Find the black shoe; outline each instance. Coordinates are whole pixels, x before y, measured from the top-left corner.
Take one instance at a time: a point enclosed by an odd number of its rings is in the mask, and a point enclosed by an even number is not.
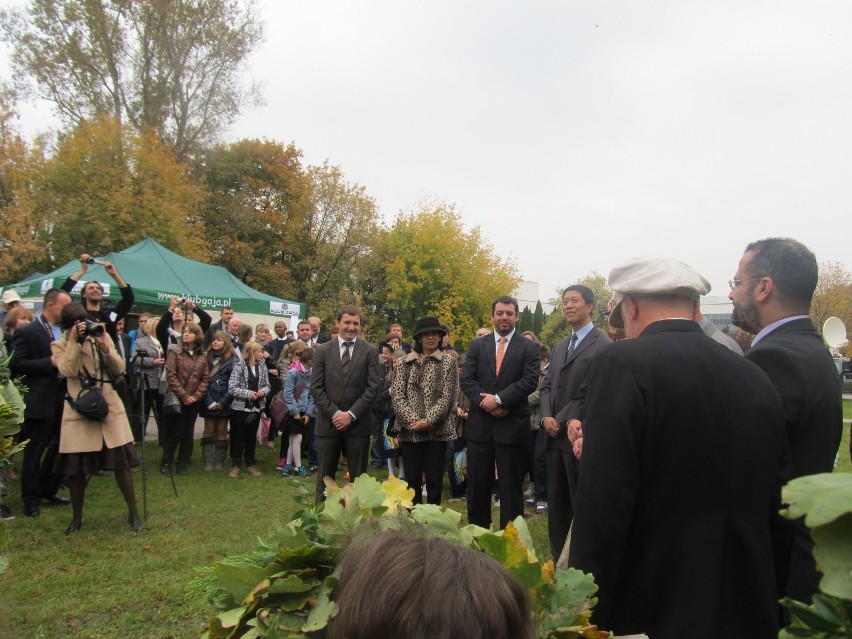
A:
[[[34,518],[39,517],[40,513],[39,505],[25,505],[25,516]]]
[[[58,494],[56,494],[49,496],[41,498],[47,502],[54,505],[66,505],[70,504],[70,499],[67,498]]]
[[[140,518],[137,513],[137,515],[130,515],[128,518],[131,530],[136,533],[142,532],[144,528]]]
[[[169,464],[162,464],[159,470],[160,474],[164,475],[168,475],[172,473],[170,473],[170,468]]]
[[[188,464],[178,462],[177,467],[176,474],[179,475],[187,475],[188,473]]]
[[[67,537],[79,531],[82,527],[82,521],[74,519],[67,528],[64,533]]]
[[[0,504],[0,520],[9,521],[14,519],[14,515],[9,507],[5,504]]]

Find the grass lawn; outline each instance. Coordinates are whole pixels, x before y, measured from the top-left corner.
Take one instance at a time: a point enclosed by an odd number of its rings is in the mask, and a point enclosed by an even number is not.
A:
[[[184,592],[196,566],[207,565],[225,556],[253,549],[258,535],[263,536],[272,524],[288,521],[295,509],[293,488],[273,470],[277,457],[267,449],[258,450],[263,477],[230,479],[224,474],[203,474],[196,443],[195,464],[188,476],[176,477],[179,495],[175,498],[169,479],[156,473],[160,450],[154,444],[147,447],[149,515],[144,533],[136,535],[129,530],[123,501],[112,477],[94,477],[88,487],[83,530],[67,539],[62,533],[72,518],[69,506],[44,506],[38,519],[24,518],[18,483],[11,484],[9,503],[18,517],[10,523],[9,569],[0,579],[0,638],[101,638],[124,637],[165,638],[197,636],[211,610],[186,600]],[[548,557],[547,516],[531,515],[527,520],[539,557]],[[844,426],[837,471],[852,472],[849,454],[849,425]],[[141,511],[142,471],[134,475]],[[844,419],[852,419],[852,401],[844,401]],[[451,504],[443,503],[466,514],[464,501]],[[387,473],[373,470],[377,478],[384,479]]]
[[[43,506],[39,519],[24,518],[18,483],[11,485],[9,503],[18,518],[9,522],[9,569],[0,579],[0,638],[101,638],[124,637],[164,638],[197,636],[212,610],[185,599],[184,592],[196,566],[207,565],[225,556],[255,549],[258,535],[263,536],[272,524],[287,522],[298,508],[293,501],[294,489],[273,469],[278,456],[265,448],[257,452],[263,476],[251,479],[244,472],[235,480],[224,474],[208,474],[201,472],[197,441],[194,464],[188,476],[176,477],[179,497],[175,497],[168,477],[157,474],[159,451],[155,443],[147,446],[149,518],[141,535],[130,532],[124,504],[113,477],[93,477],[87,489],[83,530],[68,538],[62,534],[71,519],[70,506]],[[531,515],[527,520],[540,557],[548,557],[546,515]],[[141,512],[142,470],[133,474]],[[465,513],[465,501],[450,503],[444,503]],[[386,471],[372,471],[380,481],[387,477]]]

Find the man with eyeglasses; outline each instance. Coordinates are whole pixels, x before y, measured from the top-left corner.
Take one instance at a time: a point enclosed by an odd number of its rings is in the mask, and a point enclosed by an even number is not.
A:
[[[729,297],[734,305],[732,323],[745,331],[756,335],[746,356],[767,374],[783,400],[786,431],[792,457],[791,478],[818,473],[832,472],[842,433],[842,412],[840,379],[831,357],[809,316],[811,303],[818,278],[817,262],[813,253],[800,242],[785,238],[769,238],[748,244],[733,280]],[[813,543],[802,519],[791,522],[784,520],[782,534],[790,548],[790,561],[776,566],[780,597],[787,596],[808,604],[818,590],[819,578],[811,552]]]

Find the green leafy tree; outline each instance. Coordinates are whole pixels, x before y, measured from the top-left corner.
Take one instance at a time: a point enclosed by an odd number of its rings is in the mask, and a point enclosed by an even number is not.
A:
[[[574,283],[585,286],[591,289],[595,296],[595,303],[592,313],[592,320],[596,327],[606,330],[608,326],[607,314],[609,301],[612,296],[612,291],[608,288],[605,277],[596,272],[593,272],[574,282]],[[557,296],[549,301],[556,307],[545,322],[540,335],[542,341],[552,348],[557,343],[571,334],[571,327],[565,320],[561,310],[561,295],[565,287],[560,287],[557,291]]]
[[[175,144],[181,154],[190,153],[216,137],[258,93],[256,87],[245,87],[241,75],[248,57],[262,41],[262,27],[253,2],[245,4],[235,0],[32,0],[25,9],[7,9],[0,13],[4,41],[12,47],[13,68],[25,93],[51,101],[67,124],[76,125],[106,113],[122,123],[154,128],[163,140]]]
[[[537,334],[539,334],[543,327],[546,319],[544,311],[540,299],[536,303],[536,304],[532,319],[532,330]]]
[[[277,142],[245,139],[229,144],[217,145],[204,152],[197,161],[196,174],[206,189],[206,195],[200,208],[204,237],[214,262],[225,267],[250,286],[267,293],[296,298],[298,292],[291,272],[292,254],[300,240],[298,230],[302,227],[305,207],[309,194],[309,181],[301,164],[301,152],[294,146]]]
[[[171,249],[198,260],[207,258],[198,229],[199,222],[196,211],[202,194],[190,179],[189,169],[176,158],[172,149],[164,145],[152,130],[138,132],[108,117],[102,117],[92,122],[84,122],[62,137],[55,153],[34,178],[34,205],[50,226],[49,249],[53,265],[61,264],[85,252],[95,255],[121,249],[149,236]]]
[[[379,235],[374,243],[371,263],[357,283],[365,302],[374,316],[370,324],[383,326],[387,322],[398,322],[405,326],[414,326],[418,318],[425,315],[434,315],[449,326],[456,346],[461,349],[472,339],[480,326],[490,326],[491,301],[498,296],[516,289],[520,281],[515,264],[497,254],[478,227],[468,230],[464,226],[460,215],[450,203],[421,202],[411,210],[400,213],[389,228]]]
[[[311,313],[320,316],[326,326],[331,325],[337,308],[343,303],[355,302],[362,305],[365,293],[359,288],[360,272],[367,269],[372,250],[372,241],[381,234],[380,216],[374,199],[367,194],[365,187],[346,180],[341,169],[325,161],[322,166],[309,166],[310,192],[305,217],[298,231],[299,239],[293,248],[292,278],[298,300],[306,300],[310,305]]]
[[[533,319],[533,315],[528,306],[525,306],[521,312],[520,317],[518,324],[517,329],[520,333],[527,331],[534,331]]]

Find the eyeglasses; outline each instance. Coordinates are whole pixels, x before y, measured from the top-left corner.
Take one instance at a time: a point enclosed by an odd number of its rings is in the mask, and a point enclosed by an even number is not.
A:
[[[736,289],[739,285],[746,281],[767,277],[764,275],[759,276],[754,276],[741,279],[737,279],[735,278],[728,281],[730,287],[732,291]]]

